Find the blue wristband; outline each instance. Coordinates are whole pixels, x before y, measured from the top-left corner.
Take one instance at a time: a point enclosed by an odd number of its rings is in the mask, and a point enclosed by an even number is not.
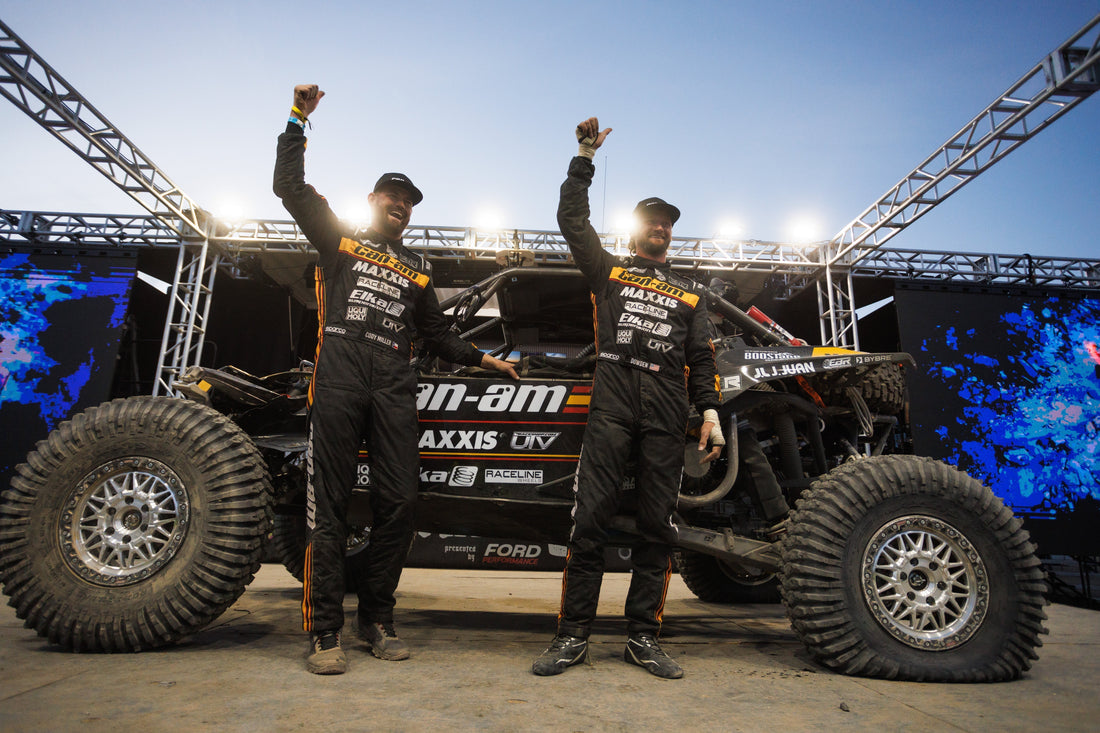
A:
[[[291,116],[287,121],[298,125],[303,131],[305,127],[305,123],[297,117]]]

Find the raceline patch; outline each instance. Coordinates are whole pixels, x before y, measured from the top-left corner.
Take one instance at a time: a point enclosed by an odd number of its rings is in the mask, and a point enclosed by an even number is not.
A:
[[[514,484],[537,485],[543,483],[543,471],[540,469],[507,469],[485,468],[484,481],[489,482],[508,484]]]
[[[632,300],[624,303],[624,310],[646,316],[658,319],[665,320],[669,317],[669,313],[667,309],[645,303],[634,301]],[[623,288],[623,294],[626,295],[627,290],[638,290],[634,288]],[[653,293],[646,293],[652,295],[660,295]],[[641,293],[647,291],[637,291]]]
[[[379,280],[368,277],[359,277],[357,280],[357,287],[373,290],[391,298],[400,298],[402,294],[401,290]]]
[[[614,267],[609,276],[609,280],[660,294],[672,298],[693,308],[698,304],[699,296],[654,277],[634,274],[621,267]]]

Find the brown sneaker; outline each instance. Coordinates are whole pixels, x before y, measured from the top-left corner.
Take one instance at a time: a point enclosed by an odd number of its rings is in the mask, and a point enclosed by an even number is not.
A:
[[[307,669],[312,673],[322,675],[332,675],[345,673],[347,666],[346,656],[341,647],[338,630],[311,634],[310,643],[310,653],[307,659]]]
[[[383,623],[373,622],[367,623],[359,622],[357,634],[359,638],[366,643],[369,650],[377,658],[389,661],[398,661],[410,658],[410,652],[406,644],[398,638],[392,623]]]

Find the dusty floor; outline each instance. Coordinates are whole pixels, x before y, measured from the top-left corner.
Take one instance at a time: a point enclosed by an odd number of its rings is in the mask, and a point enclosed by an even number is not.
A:
[[[242,598],[217,621],[185,642],[160,651],[115,655],[62,653],[24,628],[9,606],[0,610],[0,731],[98,730],[279,731],[310,730],[531,730],[586,731],[705,729],[728,731],[874,730],[879,731],[1100,731],[1100,612],[1060,605],[1049,606],[1048,636],[1032,669],[1018,682],[984,685],[917,684],[843,677],[811,663],[777,604],[728,607],[699,602],[675,576],[667,605],[663,645],[687,670],[683,680],[663,681],[621,661],[625,627],[619,619],[629,575],[612,573],[606,578],[590,663],[548,679],[531,675],[530,663],[552,637],[561,579],[558,573],[407,569],[399,593],[398,630],[414,650],[411,661],[383,663],[353,645],[349,650],[350,672],[340,677],[318,677],[305,672],[306,637],[299,629],[299,587],[280,565],[265,565]]]

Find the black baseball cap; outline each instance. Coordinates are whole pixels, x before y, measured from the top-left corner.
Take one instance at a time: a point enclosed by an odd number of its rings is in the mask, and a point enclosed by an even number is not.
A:
[[[665,213],[669,216],[671,223],[674,225],[680,216],[680,212],[678,208],[657,197],[651,197],[638,202],[634,210],[635,217],[642,217],[649,213],[655,212],[659,211]]]
[[[408,177],[402,174],[390,172],[382,175],[375,184],[373,191],[378,192],[383,186],[388,185],[396,186],[405,190],[411,195],[412,205],[418,205],[423,200],[423,194],[411,181]]]

